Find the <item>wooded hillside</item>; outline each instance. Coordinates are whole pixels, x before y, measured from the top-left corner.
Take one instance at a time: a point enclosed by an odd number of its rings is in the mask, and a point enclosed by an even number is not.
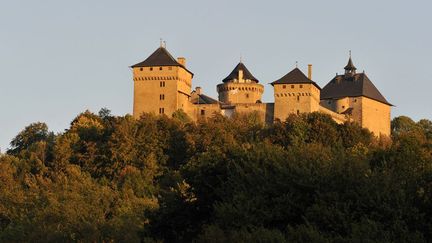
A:
[[[51,133],[45,123],[33,123],[22,130],[11,142],[11,147],[6,154],[0,155],[0,241],[56,242],[73,241],[98,242],[104,241],[141,242],[377,242],[423,242],[432,239],[432,122],[428,120],[414,121],[407,117],[398,117],[392,120],[392,139],[376,139],[366,130],[354,124],[337,125],[329,116],[318,113],[291,116],[285,121],[266,126],[253,114],[229,119],[219,116],[193,123],[180,110],[171,118],[146,114],[137,120],[130,116],[112,116],[108,110],[103,109],[97,114],[85,112],[77,116],[65,132],[58,134]]]

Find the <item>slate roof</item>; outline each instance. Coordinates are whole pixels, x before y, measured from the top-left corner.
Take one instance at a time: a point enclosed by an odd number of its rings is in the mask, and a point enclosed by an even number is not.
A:
[[[206,95],[202,94],[198,94],[198,98],[193,100],[192,101],[193,104],[217,104],[221,103],[219,101],[212,98]]]
[[[351,70],[355,71],[357,69],[354,65],[350,56],[348,63],[344,68],[346,70]]]
[[[193,73],[184,67],[184,66],[177,62],[177,61],[164,47],[160,47],[152,53],[148,58],[141,62],[133,65],[131,66],[132,68],[139,67],[145,67],[164,66],[177,66],[182,67],[187,71],[193,75]]]
[[[357,97],[362,96],[370,98],[388,105],[391,105],[378,90],[375,86],[370,80],[365,73],[356,73],[352,77],[344,75],[338,75],[333,78],[321,91],[321,95],[320,99],[331,99],[347,97]]]
[[[307,77],[301,70],[296,67],[291,71],[281,78],[271,83],[271,85],[280,84],[311,84],[315,85],[318,89],[321,89],[316,83],[308,78]]]
[[[243,71],[243,79],[247,79],[257,82],[255,83],[259,83],[259,80],[252,75],[251,73],[241,61],[228,76],[222,80],[224,83],[236,79],[238,79],[238,75],[240,69],[241,70]]]

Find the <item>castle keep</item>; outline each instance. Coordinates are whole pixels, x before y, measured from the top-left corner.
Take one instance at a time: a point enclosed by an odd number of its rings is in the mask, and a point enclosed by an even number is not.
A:
[[[205,95],[199,87],[192,91],[192,83],[193,73],[186,68],[186,59],[181,57],[174,59],[165,47],[161,46],[144,61],[131,66],[133,71],[134,89],[133,116],[138,117],[145,112],[171,116],[173,112],[180,109],[184,111],[194,120],[212,116],[215,112],[229,117],[236,113],[256,112],[264,122],[270,123],[277,119],[284,120],[291,114],[307,113],[316,111],[328,114],[338,123],[348,121],[355,122],[368,129],[377,136],[390,136],[390,119],[391,105],[377,89],[364,72],[358,74],[350,56],[344,74],[335,76],[329,83],[322,88],[311,79],[311,65],[309,65],[307,77],[301,70],[296,67],[285,75],[271,83],[274,89],[274,103],[262,103],[261,98],[265,88],[241,61],[221,83],[217,85],[218,100]]]

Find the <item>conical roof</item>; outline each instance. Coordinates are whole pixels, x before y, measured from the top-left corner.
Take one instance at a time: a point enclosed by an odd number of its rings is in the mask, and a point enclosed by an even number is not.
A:
[[[356,70],[356,68],[353,63],[351,58],[350,56],[348,63],[344,68],[346,70]]]
[[[139,67],[143,67],[164,66],[178,66],[182,67],[186,70],[193,75],[193,73],[188,70],[182,65],[176,61],[176,60],[166,49],[166,48],[161,46],[152,53],[148,58],[141,62],[131,66],[132,68]]]
[[[291,71],[281,78],[271,83],[274,87],[275,84],[311,84],[315,85],[318,89],[321,89],[316,83],[308,78],[307,77],[301,70],[296,67]]]
[[[383,103],[389,105],[391,105],[384,97],[370,80],[365,73],[359,73],[352,76],[353,77],[348,77],[344,75],[338,75],[329,82],[321,91],[321,99],[336,99],[346,97],[355,97],[364,96]]]
[[[222,80],[224,83],[238,78],[239,71],[242,70],[243,72],[243,79],[248,79],[256,82],[257,83],[260,81],[251,74],[251,73],[242,62],[240,62],[227,77]]]

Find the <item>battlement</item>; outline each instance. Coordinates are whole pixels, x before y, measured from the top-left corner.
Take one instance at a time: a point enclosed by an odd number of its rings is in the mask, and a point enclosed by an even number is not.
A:
[[[138,117],[144,112],[150,112],[158,114],[171,116],[176,110],[183,110],[194,120],[205,119],[212,116],[216,113],[229,117],[237,113],[256,113],[261,120],[267,123],[271,123],[275,120],[285,120],[289,115],[314,112],[320,112],[330,115],[337,123],[350,122],[355,122],[368,129],[378,136],[383,135],[390,136],[390,118],[391,106],[369,79],[364,73],[357,73],[350,56],[344,75],[337,75],[322,90],[317,83],[312,80],[312,65],[308,64],[308,77],[297,67],[272,83],[274,94],[274,103],[263,103],[261,99],[264,92],[264,87],[242,62],[236,65],[232,72],[217,85],[218,101],[202,93],[202,89],[198,87],[191,92],[193,73],[186,69],[186,58],[180,57],[176,61],[164,47],[160,47],[144,61],[132,66],[134,86],[134,116]]]

